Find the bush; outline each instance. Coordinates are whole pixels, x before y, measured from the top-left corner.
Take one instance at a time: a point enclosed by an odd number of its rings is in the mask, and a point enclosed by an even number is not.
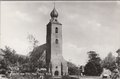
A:
[[[80,79],[78,78],[72,77],[69,79]]]
[[[61,78],[63,79],[72,79],[68,76],[70,75],[66,75]]]
[[[50,75],[46,75],[44,79],[52,79],[52,76]]]

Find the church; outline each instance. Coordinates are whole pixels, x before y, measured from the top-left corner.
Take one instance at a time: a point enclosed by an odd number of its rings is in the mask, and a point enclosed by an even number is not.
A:
[[[42,56],[43,53],[43,56],[46,56],[41,58],[45,58],[45,60],[44,60],[46,63],[47,72],[50,73],[51,73],[52,76],[59,76],[68,75],[68,70],[67,61],[63,58],[62,53],[62,24],[58,21],[57,17],[58,19],[58,13],[55,8],[54,6],[54,8],[50,14],[51,18],[49,23],[47,24],[46,29],[46,33],[47,31],[46,36],[46,44],[44,44],[40,46],[39,46],[33,50],[35,52],[30,54],[33,55],[36,53],[40,56]],[[38,54],[42,53],[41,55]],[[37,58],[40,59],[41,57]]]

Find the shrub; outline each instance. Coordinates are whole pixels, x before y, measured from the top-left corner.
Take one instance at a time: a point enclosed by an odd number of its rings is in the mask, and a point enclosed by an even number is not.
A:
[[[68,76],[70,75],[66,75],[61,78],[63,79],[72,79]]]

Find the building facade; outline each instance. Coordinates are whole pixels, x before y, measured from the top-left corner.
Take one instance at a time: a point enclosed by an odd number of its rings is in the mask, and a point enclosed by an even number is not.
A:
[[[55,8],[55,6],[50,15],[51,17],[50,21],[47,25],[47,29],[46,42],[47,47],[46,52],[46,63],[48,72],[52,74],[52,76],[59,76],[66,75],[68,74],[68,70],[67,63],[64,59],[62,55],[62,24],[58,22],[57,17],[58,17],[58,13]]]

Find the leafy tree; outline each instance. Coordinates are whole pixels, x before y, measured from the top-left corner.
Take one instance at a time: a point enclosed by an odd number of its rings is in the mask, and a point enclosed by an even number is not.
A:
[[[78,71],[79,73],[78,68],[75,64],[74,64],[71,62],[67,62],[68,67],[68,71],[69,75],[78,75]]]
[[[38,46],[39,41],[32,35],[28,35],[27,39],[28,39],[30,44],[32,45],[32,49],[33,49]]]
[[[112,55],[111,51],[104,59],[101,63],[103,68],[106,68],[112,71],[116,68],[116,58]]]
[[[16,51],[11,49],[10,47],[6,46],[5,47],[4,51],[5,55],[5,60],[7,64],[12,65],[10,64],[15,64],[17,59],[16,59],[15,55]]]
[[[25,56],[17,54],[15,50],[10,48],[11,47],[5,46],[5,49],[3,50],[5,54],[5,59],[4,59],[6,64],[9,66],[16,66],[21,65],[27,63],[28,63],[29,59],[27,56]]]
[[[85,66],[85,70],[84,74],[88,76],[99,76],[102,72],[102,68],[100,63],[101,61],[101,59],[95,51],[89,51],[88,53],[88,57],[89,59],[86,65]]]
[[[115,52],[119,54],[118,55],[116,59],[117,67],[120,73],[120,48]]]
[[[14,57],[15,50],[11,50],[11,47],[10,49],[7,45],[3,51],[3,49],[1,50],[5,53],[4,58],[5,59],[0,62],[1,65],[0,66],[0,73],[1,73],[5,74],[8,69],[8,66],[12,64],[10,63],[15,64],[16,60]]]

